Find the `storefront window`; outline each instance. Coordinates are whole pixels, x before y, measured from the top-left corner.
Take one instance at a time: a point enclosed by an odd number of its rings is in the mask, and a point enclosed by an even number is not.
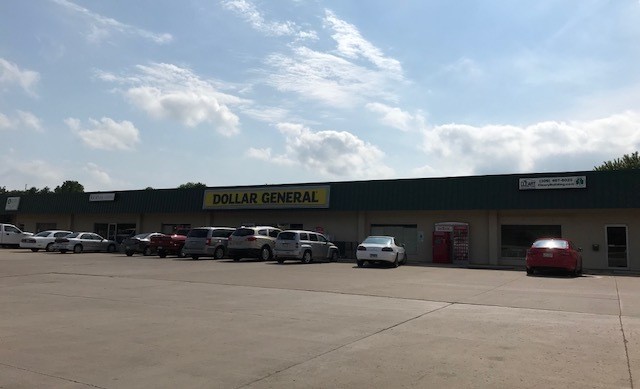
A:
[[[525,258],[527,250],[536,239],[544,237],[561,237],[561,225],[501,225],[501,256],[504,258]]]

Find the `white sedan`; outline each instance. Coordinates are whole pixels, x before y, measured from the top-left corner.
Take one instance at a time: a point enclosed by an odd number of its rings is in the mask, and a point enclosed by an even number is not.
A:
[[[356,252],[357,266],[360,267],[364,266],[365,262],[372,263],[391,263],[395,268],[400,264],[405,264],[407,260],[406,250],[404,246],[397,243],[395,238],[390,236],[369,236],[361,243],[359,245]]]
[[[62,254],[72,250],[75,253],[80,253],[84,251],[98,251],[115,252],[117,243],[113,240],[108,240],[97,234],[90,232],[77,232],[60,238],[56,238],[53,248],[54,251],[60,251]]]
[[[33,253],[43,249],[49,252],[53,250],[53,246],[56,238],[64,237],[72,233],[72,231],[60,230],[47,230],[38,233],[32,236],[21,239],[20,244],[20,248],[32,249]]]

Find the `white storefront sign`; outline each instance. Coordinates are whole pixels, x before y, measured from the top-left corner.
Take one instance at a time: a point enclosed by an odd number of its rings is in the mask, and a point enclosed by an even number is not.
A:
[[[114,201],[115,199],[115,193],[92,193],[94,194],[90,194],[89,199],[90,202],[105,201]]]
[[[551,177],[529,178],[519,178],[519,189],[522,190],[556,189],[583,189],[587,187],[586,180],[586,176],[571,176],[567,177]]]
[[[8,197],[6,200],[5,210],[8,211],[17,211],[19,207],[20,199],[20,197]]]

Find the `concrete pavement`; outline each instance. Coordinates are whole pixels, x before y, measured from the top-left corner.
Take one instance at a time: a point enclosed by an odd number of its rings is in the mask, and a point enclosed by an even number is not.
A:
[[[293,263],[176,260],[118,254],[59,254],[0,249],[0,388],[291,388],[369,388],[373,387],[444,388],[503,388],[558,387],[633,388],[640,376],[640,283],[638,277],[595,275],[573,278],[559,276],[529,277],[518,271],[405,266],[398,268],[358,268],[349,263],[324,263],[305,265]]]

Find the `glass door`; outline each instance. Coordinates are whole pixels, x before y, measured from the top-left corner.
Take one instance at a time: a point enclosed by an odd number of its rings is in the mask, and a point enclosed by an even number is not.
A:
[[[108,226],[107,236],[104,238],[111,240],[116,240],[117,228],[117,224],[113,223],[109,223]]]
[[[609,267],[621,268],[625,268],[628,266],[627,257],[628,257],[627,244],[628,239],[627,234],[627,225],[608,225],[606,228],[607,256]]]

